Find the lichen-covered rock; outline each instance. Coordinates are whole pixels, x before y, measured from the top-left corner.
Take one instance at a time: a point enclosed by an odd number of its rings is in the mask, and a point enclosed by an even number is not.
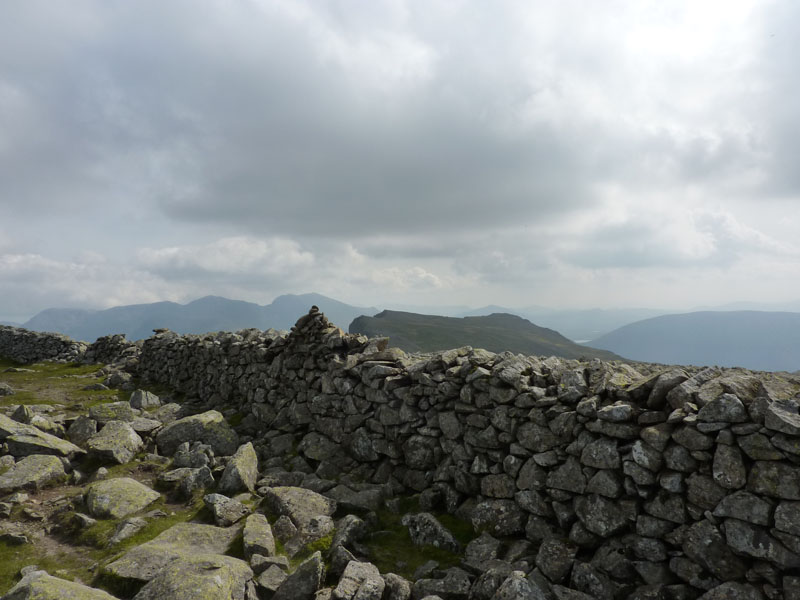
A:
[[[275,542],[270,525],[266,518],[263,514],[257,513],[248,516],[245,522],[243,533],[243,541],[244,555],[249,560],[254,554],[270,557],[275,555]]]
[[[15,457],[22,457],[37,454],[46,454],[70,458],[84,454],[84,450],[72,443],[40,430],[35,426],[15,421],[0,413],[0,442],[5,441],[9,454]]]
[[[444,600],[466,600],[470,590],[471,582],[467,573],[461,569],[454,567],[447,570],[442,578],[430,579],[420,579],[415,582],[412,589],[412,596],[415,598],[422,598],[435,595],[440,597]]]
[[[3,600],[117,600],[105,591],[86,586],[80,583],[69,581],[52,576],[41,570],[35,570],[25,575],[16,585],[3,596]]]
[[[352,600],[356,598],[367,600],[367,598],[378,600],[382,597],[385,586],[385,583],[378,569],[373,564],[355,561],[350,561],[346,567],[333,593],[333,598],[340,600]]]
[[[158,396],[151,392],[139,389],[132,392],[129,402],[132,408],[137,409],[157,408],[161,406],[161,402]]]
[[[121,464],[129,462],[144,446],[143,440],[127,422],[114,420],[106,423],[104,427],[86,442],[86,447],[90,456],[101,462]]]
[[[315,593],[321,586],[324,580],[325,568],[320,551],[315,553],[305,561],[282,583],[273,596],[271,600],[313,600]]]
[[[492,600],[545,600],[549,597],[537,584],[526,578],[525,573],[520,571],[513,571],[503,583],[492,598]]]
[[[551,582],[558,583],[565,580],[568,576],[578,550],[578,547],[568,542],[558,538],[547,538],[541,545],[535,560],[536,565],[539,569]]]
[[[477,504],[473,510],[470,516],[473,527],[478,531],[486,531],[495,536],[507,536],[521,533],[525,528],[526,516],[515,502],[510,500],[488,500]]]
[[[793,436],[800,436],[800,406],[796,400],[776,400],[768,405],[765,414],[765,419],[764,423],[767,428]]]
[[[254,575],[249,566],[242,560],[228,556],[218,555],[201,555],[187,555],[168,564],[161,570],[134,596],[134,600],[245,600],[246,584]]]
[[[226,466],[218,486],[220,493],[227,494],[233,494],[243,491],[254,491],[256,482],[258,478],[258,458],[251,442],[249,442],[239,447]]]
[[[210,509],[214,517],[215,522],[218,526],[227,527],[239,521],[251,512],[249,508],[239,501],[217,493],[213,493],[205,496],[203,499],[205,506]]]
[[[749,473],[747,484],[747,489],[755,493],[788,500],[800,500],[800,467],[780,462],[757,461],[753,465]]]
[[[130,422],[138,415],[140,411],[133,409],[129,402],[121,401],[102,404],[92,406],[89,410],[89,417],[97,422],[98,424],[103,425],[111,421],[119,421]]]
[[[718,529],[707,519],[696,523],[687,530],[683,546],[684,553],[694,561],[701,565],[716,577],[723,581],[742,578],[747,570],[747,565],[729,549]]]
[[[577,499],[575,505],[575,511],[582,524],[588,530],[602,537],[609,537],[622,530],[629,524],[625,514],[615,502],[599,495],[589,495]]]
[[[120,558],[105,567],[108,572],[117,577],[142,581],[149,581],[161,570],[174,561],[183,560],[202,555],[214,556],[226,553],[240,531],[239,527],[222,528],[210,525],[191,523],[179,523],[168,529],[152,540],[131,549]]]
[[[456,540],[452,533],[448,530],[430,513],[420,513],[418,514],[408,514],[402,517],[402,524],[408,528],[412,543],[418,546],[424,546],[429,545],[452,552],[458,552],[460,549],[460,545]]]
[[[319,515],[331,516],[336,511],[337,502],[310,490],[298,487],[288,486],[279,486],[265,489],[264,503],[276,514],[288,516],[297,528],[301,530],[305,528],[313,518]]]
[[[177,448],[181,443],[198,441],[211,446],[217,456],[228,456],[233,454],[239,446],[237,433],[233,431],[225,420],[222,414],[215,410],[211,410],[200,414],[186,417],[168,424],[157,434],[156,439],[159,451],[166,456],[172,456]]]
[[[83,499],[91,516],[103,518],[121,518],[143,509],[159,498],[160,494],[134,479],[123,477],[99,481],[89,485]]]
[[[83,447],[90,438],[97,433],[97,423],[95,420],[83,415],[74,420],[67,430],[66,437],[75,444]]]
[[[0,476],[0,494],[20,489],[37,489],[64,479],[66,475],[63,464],[60,458],[50,455],[30,455],[19,460],[7,471]]]

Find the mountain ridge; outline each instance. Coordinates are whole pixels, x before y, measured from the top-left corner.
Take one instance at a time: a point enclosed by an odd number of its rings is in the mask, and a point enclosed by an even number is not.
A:
[[[665,364],[700,365],[714,365],[726,367],[740,367],[763,371],[795,371],[800,369],[800,312],[760,311],[743,311],[699,311],[659,316],[629,324],[589,342],[591,346],[622,354],[633,360]]]
[[[306,313],[312,305],[316,305],[328,315],[332,322],[341,324],[343,328],[358,315],[377,312],[377,308],[355,306],[315,293],[299,294],[287,294],[275,298],[271,304],[263,305],[216,296],[205,296],[184,304],[167,301],[119,306],[103,310],[79,309],[46,309],[19,326],[36,331],[51,331],[65,334],[77,340],[92,341],[104,335],[123,333],[130,340],[144,339],[151,335],[153,329],[165,327],[180,333],[202,333],[225,330],[232,331],[249,328],[269,329],[289,329],[295,322],[298,314]]]
[[[385,310],[371,317],[361,316],[354,320],[349,327],[349,333],[359,333],[370,336],[388,336],[391,345],[409,352],[429,352],[465,346],[477,347],[496,352],[507,351],[531,355],[554,355],[567,358],[592,357],[614,360],[622,358],[613,353],[576,344],[556,331],[538,326],[519,316],[507,313],[494,313],[488,316],[452,317],[426,315],[401,311]]]

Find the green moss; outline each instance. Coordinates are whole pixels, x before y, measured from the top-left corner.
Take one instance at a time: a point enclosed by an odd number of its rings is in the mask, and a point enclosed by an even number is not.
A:
[[[394,572],[410,579],[415,570],[429,560],[435,560],[443,568],[460,565],[461,555],[431,546],[417,546],[413,544],[407,528],[401,521],[403,514],[416,512],[418,505],[414,497],[401,499],[401,513],[395,513],[385,510],[377,511],[378,522],[372,533],[365,542],[370,554],[369,559],[383,572]],[[450,530],[463,547],[476,536],[471,524],[445,514],[436,516],[442,524]],[[404,510],[408,507],[416,507],[412,510]]]
[[[302,551],[290,559],[290,569],[293,570],[297,568],[300,564],[306,560],[316,552],[320,551],[324,557],[330,548],[333,540],[333,533],[328,535],[307,545]]]
[[[227,420],[230,426],[233,427],[240,425],[244,417],[243,413],[236,413],[229,417]]]
[[[91,569],[98,559],[99,552],[87,551],[58,551],[44,555],[41,549],[33,544],[15,545],[0,540],[0,595],[4,594],[18,581],[19,571],[24,567],[30,565],[36,565],[50,573],[66,579],[88,582],[92,579]]]

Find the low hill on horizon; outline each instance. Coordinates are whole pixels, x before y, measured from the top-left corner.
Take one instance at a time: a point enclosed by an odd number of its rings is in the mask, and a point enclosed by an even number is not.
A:
[[[800,313],[791,312],[741,311],[699,311],[689,313],[660,316],[629,324],[589,342],[590,346],[615,352],[633,360],[666,364],[735,366],[762,371],[800,371]]]
[[[508,313],[497,313],[486,316],[470,317],[449,317],[385,310],[372,317],[360,316],[350,324],[349,332],[371,336],[389,336],[391,345],[409,352],[429,352],[467,346],[489,350],[495,352],[508,351],[530,355],[558,356],[568,358],[588,357],[615,360],[621,358],[614,353],[587,347],[575,343],[553,330],[540,327],[523,318]]]
[[[317,305],[333,323],[343,328],[356,317],[365,313],[374,314],[377,308],[352,306],[316,293],[297,295],[292,294],[279,296],[271,304],[263,305],[215,296],[207,296],[185,304],[162,302],[121,306],[103,310],[71,309],[47,309],[37,314],[21,326],[31,330],[63,333],[77,340],[92,341],[104,335],[124,333],[130,341],[150,337],[154,328],[167,328],[179,333],[203,333],[215,331],[234,331],[248,328],[269,329],[289,329],[301,315],[307,312],[312,305]]]

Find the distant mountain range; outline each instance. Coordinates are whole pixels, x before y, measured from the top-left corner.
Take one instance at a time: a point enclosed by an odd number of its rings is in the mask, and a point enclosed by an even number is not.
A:
[[[669,311],[656,309],[640,308],[610,309],[551,309],[540,307],[530,307],[519,309],[512,309],[494,305],[490,305],[482,308],[469,310],[456,315],[461,317],[486,315],[494,313],[506,313],[518,315],[541,326],[556,330],[573,341],[585,342],[612,331],[624,325],[644,319],[669,313]]]
[[[755,370],[780,371],[800,371],[800,312],[732,311],[702,311],[661,316],[629,324],[589,342],[592,347],[606,349],[634,360],[671,364],[713,365],[731,367],[737,366]]]
[[[8,321],[0,321],[0,325],[15,327],[20,327],[23,325],[22,324],[14,322]]]
[[[499,313],[483,316],[458,318],[385,310],[372,317],[360,316],[352,322],[349,329],[350,333],[359,333],[371,336],[389,336],[390,345],[412,352],[427,352],[455,348],[467,345],[496,352],[505,351],[533,355],[554,355],[567,358],[594,357],[610,360],[621,358],[613,353],[576,344],[555,331],[540,327],[516,315]]]
[[[216,296],[207,296],[184,305],[172,302],[162,302],[114,307],[106,310],[66,309],[48,309],[39,313],[21,326],[29,329],[63,333],[77,340],[93,341],[99,337],[110,334],[123,333],[131,340],[148,338],[155,328],[168,328],[179,333],[204,333],[212,331],[234,331],[247,328],[274,329],[288,329],[313,305],[317,305],[333,323],[344,329],[357,316],[377,313],[377,308],[352,306],[319,294],[280,295],[271,304],[263,306],[253,303],[228,299]]]

